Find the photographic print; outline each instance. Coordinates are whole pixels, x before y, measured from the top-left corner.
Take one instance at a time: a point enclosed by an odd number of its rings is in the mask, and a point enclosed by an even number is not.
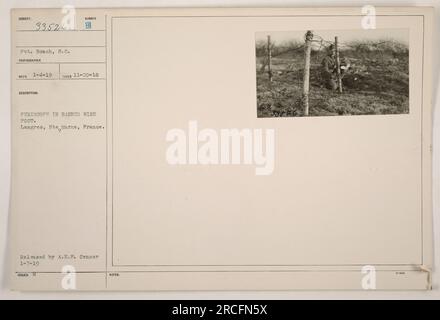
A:
[[[271,32],[257,32],[256,38],[257,114],[258,118],[271,117],[361,115],[409,114],[409,35],[407,29],[373,29],[369,30],[314,30]]]

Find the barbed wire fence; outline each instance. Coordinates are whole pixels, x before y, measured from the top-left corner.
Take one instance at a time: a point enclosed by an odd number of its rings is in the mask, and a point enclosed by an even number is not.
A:
[[[269,83],[269,87],[271,90],[274,76],[274,69],[272,63],[273,59],[281,56],[300,51],[304,51],[303,93],[302,99],[303,109],[303,113],[306,117],[309,113],[309,106],[308,101],[310,86],[310,72],[312,52],[312,44],[319,44],[313,47],[313,56],[317,59],[322,59],[322,52],[330,46],[333,46],[335,53],[335,58],[337,78],[337,90],[339,93],[343,93],[341,70],[340,54],[339,53],[341,48],[347,49],[358,50],[363,47],[373,46],[377,49],[382,45],[392,43],[392,40],[387,40],[371,43],[352,43],[340,42],[337,35],[333,40],[326,40],[320,35],[308,29],[304,36],[304,43],[300,45],[287,47],[285,50],[276,50],[275,44],[272,41],[270,35],[267,38],[267,42],[265,46],[265,55],[264,55],[261,63],[260,72],[264,73],[267,68]],[[293,69],[294,63],[288,65],[287,70]],[[314,64],[318,64],[320,61],[314,61]]]

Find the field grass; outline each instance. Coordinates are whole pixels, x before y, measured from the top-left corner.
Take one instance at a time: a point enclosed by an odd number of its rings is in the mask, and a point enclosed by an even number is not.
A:
[[[361,42],[356,49],[341,51],[342,55],[350,60],[352,66],[343,79],[343,94],[326,89],[320,78],[321,68],[321,62],[324,57],[324,51],[312,51],[309,102],[309,116],[355,115],[386,114],[400,114],[409,112],[409,90],[408,51],[405,47],[375,46],[362,46]],[[264,55],[257,56],[257,109],[258,117],[286,117],[303,115],[303,104],[302,100],[304,55],[302,49],[276,56],[272,59],[273,81],[269,82],[267,70],[262,70]]]

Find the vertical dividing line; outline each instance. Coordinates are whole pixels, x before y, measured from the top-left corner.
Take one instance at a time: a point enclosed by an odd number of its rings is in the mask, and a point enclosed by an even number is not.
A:
[[[114,258],[113,254],[114,246],[114,216],[113,212],[114,200],[114,163],[113,159],[114,149],[113,151],[114,135],[113,131],[114,125],[114,115],[113,111],[114,99],[114,75],[113,52],[113,46],[114,38],[113,27],[113,23],[114,17],[111,17],[111,25],[110,29],[111,45],[110,43],[111,51],[111,256],[112,266],[114,266]]]
[[[106,153],[106,195],[105,199],[106,199],[105,207],[106,217],[105,216],[106,221],[105,226],[106,226],[105,249],[105,287],[108,288],[108,70],[107,63],[108,59],[107,38],[107,15],[105,15],[105,47],[106,55],[105,62],[106,74],[105,72],[106,78],[106,87],[105,92],[106,98],[105,96],[106,106],[105,118],[106,132],[105,137],[106,149],[105,147]]]
[[[424,195],[423,176],[424,172],[423,169],[424,165],[423,160],[424,145],[423,140],[423,132],[424,128],[423,127],[424,121],[423,117],[424,117],[423,111],[424,107],[424,95],[425,91],[424,86],[424,68],[425,46],[425,15],[423,15],[423,19],[422,26],[423,30],[422,35],[422,48],[423,46],[422,55],[422,77],[421,112],[421,264],[424,265]],[[432,215],[432,208],[429,213]]]

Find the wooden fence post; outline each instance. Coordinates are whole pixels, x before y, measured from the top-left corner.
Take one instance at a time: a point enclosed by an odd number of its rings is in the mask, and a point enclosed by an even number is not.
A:
[[[311,44],[312,43],[313,35],[312,31],[308,30],[305,36],[305,64],[304,68],[303,89],[303,94],[304,112],[304,116],[308,116],[309,114],[309,98],[310,66]]]
[[[267,57],[268,71],[269,81],[272,82],[272,67],[271,62],[272,58],[271,45],[271,38],[269,34],[267,37]]]
[[[342,85],[341,70],[340,59],[338,43],[338,38],[336,35],[335,40],[335,53],[336,63],[337,73],[338,89],[339,93],[342,93]]]

